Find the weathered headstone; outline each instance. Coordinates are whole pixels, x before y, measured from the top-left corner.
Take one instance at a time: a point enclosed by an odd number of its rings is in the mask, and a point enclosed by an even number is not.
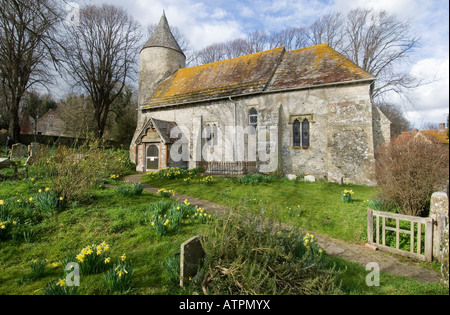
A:
[[[311,182],[315,182],[315,177],[312,175],[307,175],[304,177],[304,181]]]
[[[41,158],[49,155],[49,147],[46,145],[41,144],[37,143],[31,143],[29,151],[30,151],[30,155],[27,160],[26,163],[27,165],[31,165],[39,161]]]
[[[180,263],[180,286],[182,286],[193,278],[197,273],[200,265],[202,261],[205,256],[205,252],[202,245],[202,236],[197,235],[193,237],[181,244]]]
[[[23,158],[27,157],[27,146],[23,144],[19,143],[15,144],[14,144],[11,149],[11,159],[16,159]]]
[[[298,177],[297,176],[293,174],[289,174],[285,176],[290,180],[294,180]]]

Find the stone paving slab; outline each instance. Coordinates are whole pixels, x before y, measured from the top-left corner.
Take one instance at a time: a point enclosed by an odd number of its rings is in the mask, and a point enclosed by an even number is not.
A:
[[[310,231],[303,231],[306,233],[314,234],[319,245],[330,255],[339,257],[348,261],[357,263],[365,267],[369,262],[375,262],[380,266],[380,271],[389,273],[395,275],[400,275],[412,278],[422,282],[435,282],[440,281],[441,277],[439,272],[420,266],[418,262],[405,259],[401,261],[391,254],[377,250],[373,250],[365,247],[361,244],[348,243],[341,240],[334,239],[318,233]],[[226,215],[230,210],[225,206],[190,196],[176,193],[173,199],[182,202],[187,198],[192,205],[195,205],[208,210],[208,211],[217,213],[219,215]],[[145,190],[156,194],[160,188],[154,187],[141,182],[141,177],[145,174],[134,174],[123,178],[122,180],[134,183],[140,182],[144,187]]]

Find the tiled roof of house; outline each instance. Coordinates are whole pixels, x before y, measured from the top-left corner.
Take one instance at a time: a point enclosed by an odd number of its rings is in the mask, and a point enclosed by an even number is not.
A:
[[[326,84],[348,82],[363,80],[374,80],[375,78],[338,53],[326,44],[322,44],[306,48],[286,52],[283,46],[262,52],[189,68],[180,69],[157,87],[149,103],[143,106],[145,108],[188,103],[266,92],[303,88]]]
[[[415,129],[411,131],[406,131],[399,135],[396,140],[397,142],[408,141],[416,137],[422,137],[426,139],[428,139],[432,141],[444,144],[449,144],[449,139],[447,136],[448,128],[444,128],[446,129],[435,129],[425,130],[419,131]]]

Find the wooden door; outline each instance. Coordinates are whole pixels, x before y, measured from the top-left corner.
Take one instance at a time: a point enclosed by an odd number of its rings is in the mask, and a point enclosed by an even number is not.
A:
[[[158,170],[159,168],[159,149],[157,145],[153,144],[149,144],[147,145],[146,156],[146,169],[147,171],[152,170]]]

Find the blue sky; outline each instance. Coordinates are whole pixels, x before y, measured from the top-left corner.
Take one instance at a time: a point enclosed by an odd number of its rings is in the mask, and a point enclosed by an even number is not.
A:
[[[421,38],[421,44],[411,56],[409,71],[426,79],[435,79],[434,83],[419,89],[411,94],[415,101],[414,105],[405,104],[393,94],[392,99],[405,108],[407,118],[412,122],[414,126],[420,128],[428,123],[446,122],[449,106],[449,3],[445,0],[272,0],[249,0],[245,1],[231,0],[224,1],[202,0],[80,0],[79,3],[99,4],[106,3],[122,6],[143,25],[158,23],[164,9],[170,25],[176,26],[184,32],[194,49],[200,49],[210,44],[238,38],[255,29],[274,31],[289,27],[308,25],[319,17],[329,13],[338,12],[345,13],[354,8],[361,7],[386,10],[396,15],[399,19],[411,21],[414,33]]]

